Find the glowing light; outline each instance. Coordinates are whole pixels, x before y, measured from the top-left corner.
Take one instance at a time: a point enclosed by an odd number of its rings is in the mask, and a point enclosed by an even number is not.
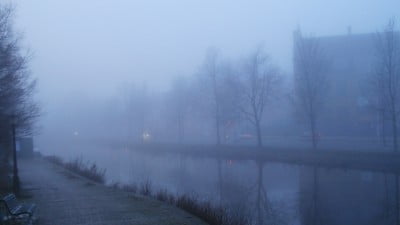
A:
[[[151,137],[151,136],[148,132],[144,132],[142,135],[142,137],[143,141],[147,141],[145,142],[150,141]]]
[[[229,165],[233,165],[234,164],[234,160],[227,160],[227,164]]]

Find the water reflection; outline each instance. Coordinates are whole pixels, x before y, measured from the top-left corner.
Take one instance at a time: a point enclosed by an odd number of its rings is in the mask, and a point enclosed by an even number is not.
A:
[[[398,224],[395,220],[398,215],[397,202],[395,197],[398,192],[398,183],[397,176],[373,172],[357,171],[349,171],[337,169],[329,169],[319,168],[315,167],[300,167],[300,179],[299,204],[301,224],[313,224],[317,225],[328,224],[336,225],[367,224]]]
[[[66,152],[65,157],[70,158],[82,155],[83,159],[91,159],[98,163],[100,167],[107,168],[107,179],[110,183],[117,182],[122,184],[141,183],[149,180],[155,189],[167,189],[170,193],[195,195],[201,200],[210,201],[214,204],[224,206],[232,211],[251,216],[253,223],[258,225],[267,224],[337,225],[370,224],[397,224],[399,208],[398,199],[398,177],[390,174],[362,171],[338,169],[329,169],[321,167],[247,160],[243,161],[216,157],[212,158],[190,156],[185,154],[154,153],[119,149],[102,149],[98,147],[91,149],[86,146],[84,152],[79,148]]]

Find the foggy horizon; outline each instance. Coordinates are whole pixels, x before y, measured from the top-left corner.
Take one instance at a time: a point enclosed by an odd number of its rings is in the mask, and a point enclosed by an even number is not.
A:
[[[38,80],[38,96],[45,106],[56,104],[59,98],[67,98],[72,95],[87,95],[92,98],[98,96],[109,97],[116,94],[118,88],[124,83],[144,84],[151,89],[167,90],[173,78],[177,76],[190,76],[197,73],[208,48],[212,47],[218,49],[223,57],[235,60],[241,58],[262,44],[274,63],[280,67],[286,75],[290,76],[292,69],[292,58],[293,32],[300,27],[304,34],[311,34],[317,37],[321,36],[346,35],[350,26],[353,34],[377,32],[392,17],[400,17],[395,5],[400,6],[400,2],[394,1],[375,2],[353,1],[350,5],[347,1],[323,2],[310,0],[305,2],[291,1],[287,2],[273,1],[233,2],[227,1],[211,2],[147,1],[57,1],[57,3],[50,1],[32,2],[19,0],[11,1],[16,7],[16,30],[23,33],[23,43],[33,51],[33,57],[30,63],[32,73]],[[54,82],[63,84],[55,88]],[[91,86],[90,92],[86,87]]]

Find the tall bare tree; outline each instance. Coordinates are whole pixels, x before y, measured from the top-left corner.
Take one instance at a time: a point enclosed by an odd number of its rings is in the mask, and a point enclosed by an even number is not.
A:
[[[219,57],[218,53],[216,49],[212,49],[210,48],[207,53],[202,67],[202,73],[205,77],[206,83],[205,87],[207,90],[209,98],[211,101],[211,108],[213,116],[216,135],[216,144],[219,145],[221,144],[221,103],[220,85],[219,62]]]
[[[262,139],[262,130],[261,126],[264,113],[267,104],[276,93],[280,86],[281,80],[278,71],[271,63],[268,57],[261,48],[259,48],[251,54],[246,61],[243,73],[240,77],[241,88],[240,110],[244,117],[254,126],[257,137],[257,146],[261,148],[263,144]]]
[[[178,139],[179,142],[183,142],[185,138],[185,130],[186,122],[191,106],[191,97],[190,99],[191,94],[189,90],[189,84],[187,80],[183,77],[179,77],[174,80],[171,89],[168,96],[169,97],[168,101],[167,101],[171,119],[176,126],[177,127]]]
[[[382,116],[382,121],[387,120],[391,122],[392,131],[393,151],[398,152],[398,118],[400,111],[400,36],[398,31],[396,31],[396,24],[394,19],[391,19],[383,31],[378,33],[376,37],[376,66],[372,78],[372,92],[375,96],[374,103],[378,113]],[[400,225],[400,210],[399,177],[395,174],[395,216],[396,224]],[[387,179],[385,175],[385,186]]]
[[[395,22],[392,18],[389,22],[383,32],[377,33],[376,44],[376,61],[377,63],[372,78],[372,91],[375,96],[375,103],[377,111],[382,115],[385,115],[386,119],[391,122],[392,131],[393,151],[398,152],[398,118],[400,111],[400,38],[399,33],[395,31]]]
[[[20,39],[13,29],[13,7],[9,5],[0,4],[0,138],[0,143],[9,147],[11,126],[17,130],[16,135],[21,136],[32,134],[35,120],[39,114],[39,108],[37,103],[33,99],[36,81],[31,78],[28,68],[28,54],[23,52],[23,50],[20,46]],[[7,161],[7,152],[5,158]]]
[[[122,87],[122,98],[125,110],[126,121],[127,129],[127,141],[136,141],[140,140],[143,141],[143,135],[147,133],[149,128],[149,122],[152,111],[152,100],[150,97],[145,84],[142,85],[142,87],[138,87],[132,84],[129,84]]]
[[[224,143],[228,143],[234,135],[237,124],[240,119],[240,111],[238,110],[239,102],[237,101],[240,97],[240,88],[241,88],[239,80],[237,78],[237,71],[228,60],[224,62],[220,63],[219,72],[220,74],[219,79],[219,83],[220,83],[218,92],[221,100],[219,108],[220,112],[219,121],[220,119],[222,140]]]
[[[294,86],[293,101],[295,106],[296,112],[300,117],[309,127],[313,149],[317,149],[318,135],[318,128],[317,123],[321,113],[326,96],[328,84],[327,73],[329,64],[328,60],[319,44],[318,39],[311,37],[304,38],[301,34],[299,30],[295,37],[294,46]]]

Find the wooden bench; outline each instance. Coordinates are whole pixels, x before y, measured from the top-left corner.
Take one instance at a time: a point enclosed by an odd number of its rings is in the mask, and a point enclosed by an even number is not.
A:
[[[36,204],[19,203],[16,198],[17,197],[13,194],[8,194],[0,200],[0,201],[3,205],[4,211],[3,209],[1,213],[0,211],[1,220],[1,224],[23,224],[30,225],[34,223],[35,221],[34,212],[36,208]]]

